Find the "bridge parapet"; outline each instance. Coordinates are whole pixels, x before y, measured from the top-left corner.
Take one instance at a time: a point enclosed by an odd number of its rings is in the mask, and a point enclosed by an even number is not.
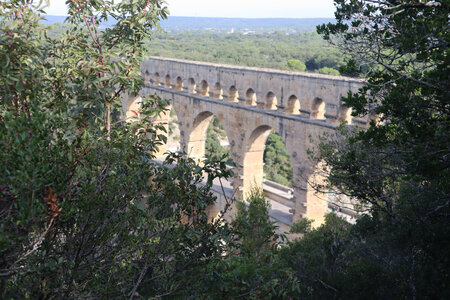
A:
[[[355,92],[364,85],[364,80],[347,77],[284,71],[268,69],[234,66],[165,58],[152,57],[142,63],[141,68],[146,82],[154,86],[161,86],[179,91],[184,91],[201,96],[232,102],[241,103],[242,105],[253,106],[271,111],[277,111],[313,119],[324,120],[329,123],[337,125],[343,121],[360,126],[366,126],[368,118],[351,117],[351,111],[340,99],[350,91]]]

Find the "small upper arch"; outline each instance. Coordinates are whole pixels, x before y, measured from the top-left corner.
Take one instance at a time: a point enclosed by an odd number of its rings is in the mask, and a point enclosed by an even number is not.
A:
[[[171,88],[172,86],[171,82],[171,78],[169,74],[167,74],[165,78],[165,87],[167,88]]]
[[[265,109],[267,109],[272,110],[277,109],[278,102],[277,98],[273,92],[268,92],[266,96]]]
[[[158,72],[156,72],[154,76],[153,83],[153,85],[158,86],[160,86],[161,82],[160,81],[160,76]]]
[[[183,91],[184,85],[182,78],[179,75],[176,79],[176,83],[175,90],[178,91]]]
[[[199,87],[199,93],[198,93],[200,96],[209,97],[209,84],[204,80],[202,80]]]
[[[214,95],[212,95],[214,99],[223,99],[223,90],[220,83],[218,82],[217,82],[214,87],[213,94]]]
[[[249,88],[246,93],[246,104],[251,106],[255,106],[256,104],[257,99],[255,91],[251,88]]]
[[[320,98],[315,98],[312,103],[311,108],[311,113],[310,118],[313,119],[317,119],[321,120],[325,119],[325,102]]]
[[[286,113],[291,114],[297,115],[300,114],[300,102],[296,95],[292,95],[288,98],[287,107],[285,111]]]
[[[188,93],[195,94],[196,92],[196,83],[194,79],[193,78],[189,78],[188,81]]]
[[[339,113],[338,120],[340,123],[345,122],[350,125],[351,123],[352,125],[352,117],[351,112],[352,114],[352,109],[348,107],[344,104],[342,104],[339,109]]]
[[[235,86],[231,86],[229,90],[228,99],[229,102],[238,102],[239,94],[239,93],[236,87]]]

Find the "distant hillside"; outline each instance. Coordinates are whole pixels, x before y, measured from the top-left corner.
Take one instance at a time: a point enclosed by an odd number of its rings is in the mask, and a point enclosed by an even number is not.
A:
[[[232,30],[240,32],[259,32],[263,31],[265,32],[273,30],[288,31],[293,30],[300,32],[313,31],[317,25],[334,21],[334,19],[328,18],[312,18],[302,19],[280,18],[216,18],[194,17],[182,17],[170,16],[167,20],[163,20],[161,23],[162,28],[169,31],[182,31],[189,30],[212,31],[230,31]]]
[[[317,25],[334,21],[334,19],[328,18],[307,18],[303,19],[281,18],[217,18],[195,17],[184,17],[170,16],[168,19],[161,22],[161,26],[164,30],[171,31],[186,31],[190,30],[195,31],[224,32],[231,32],[231,31],[247,33],[257,33],[274,31],[293,32],[304,32],[313,31]],[[57,16],[47,15],[45,20],[40,23],[46,24],[63,23],[66,17],[64,16]],[[115,22],[112,21],[107,24],[103,24],[106,26],[111,25]]]
[[[66,18],[66,16],[59,16],[49,15],[45,15],[45,19],[47,20],[42,20],[40,23],[47,25],[53,24],[58,22],[60,23],[64,23],[64,21]]]

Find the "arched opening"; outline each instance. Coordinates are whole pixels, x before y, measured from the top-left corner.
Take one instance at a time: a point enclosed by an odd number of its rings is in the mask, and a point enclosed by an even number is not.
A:
[[[287,105],[287,107],[285,111],[286,113],[291,114],[297,115],[300,114],[300,102],[298,98],[294,95],[291,95],[288,100]]]
[[[140,111],[142,102],[142,98],[139,96],[134,95],[136,94],[130,94],[127,101],[125,116],[125,121],[127,122],[131,122],[139,120],[140,116]]]
[[[193,78],[189,78],[188,83],[188,93],[195,94],[196,92],[196,84],[194,79]]]
[[[153,81],[153,85],[156,86],[160,86],[161,82],[160,81],[160,77],[159,73],[155,73]]]
[[[170,88],[172,87],[171,83],[171,79],[170,75],[166,75],[165,80],[165,86],[166,88]]]
[[[239,95],[238,91],[235,86],[231,86],[229,91],[228,100],[230,102],[236,102],[240,101],[238,99]]]
[[[199,90],[199,94],[200,96],[209,97],[209,87],[208,83],[204,80],[202,80],[200,84]]]
[[[350,125],[351,123],[352,125],[352,114],[351,116],[352,111],[351,108],[348,107],[344,104],[342,104],[339,110],[339,115],[338,120],[340,123],[345,122]]]
[[[269,92],[266,96],[265,109],[273,110],[277,109],[277,105],[278,105],[276,96],[275,95],[273,92]]]
[[[282,203],[288,202],[292,199],[293,171],[291,164],[291,158],[289,153],[282,138],[273,131],[272,127],[266,125],[262,125],[255,129],[248,140],[244,157],[243,168],[242,194],[243,192],[244,199],[254,187],[263,189],[267,199]],[[282,208],[286,214],[289,214],[289,210],[293,205]],[[292,214],[287,217],[292,221]]]
[[[253,106],[255,106],[257,100],[255,91],[251,88],[249,88],[246,93],[246,105]]]
[[[313,101],[311,108],[311,116],[310,114],[311,119],[321,119],[319,120],[325,119],[325,102],[320,98],[315,98]]]
[[[146,84],[150,84],[150,74],[147,69],[144,74],[144,83]]]
[[[218,118],[214,116],[211,112],[206,111],[199,114],[194,120],[191,133],[190,133],[187,152],[189,156],[201,163],[205,158],[209,159],[226,161],[231,158],[230,149],[230,145],[224,128]]]
[[[181,77],[177,77],[176,81],[176,85],[175,90],[178,91],[183,91],[184,85],[183,81]]]
[[[213,98],[216,99],[223,99],[223,91],[221,86],[219,82],[217,82],[214,87],[213,94]]]
[[[263,166],[263,158],[265,146],[266,141],[272,130],[270,126],[263,125],[256,128],[252,133],[247,143],[246,150],[244,155],[243,168],[243,173],[242,192],[244,199],[245,199],[254,187],[262,189],[264,173]]]
[[[290,155],[282,138],[282,137],[275,132],[271,132],[267,139],[265,143],[264,158],[263,157],[264,167],[264,177],[266,180],[266,182],[271,181],[283,186],[289,187],[291,188],[293,184],[293,168],[292,170]]]
[[[210,112],[206,111],[201,113],[195,117],[192,127],[192,131],[190,133],[186,151],[189,157],[194,158],[198,163],[204,160],[205,154],[205,150],[206,132],[210,122],[214,115]]]
[[[210,122],[207,131],[206,135],[205,148],[205,158],[211,160],[228,162],[231,160],[230,145],[228,138],[223,126],[218,118],[215,115]]]

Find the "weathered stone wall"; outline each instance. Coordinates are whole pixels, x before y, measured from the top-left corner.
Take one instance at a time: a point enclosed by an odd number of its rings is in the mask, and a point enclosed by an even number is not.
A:
[[[289,153],[293,169],[294,211],[294,220],[305,216],[315,220],[315,225],[320,224],[327,209],[326,196],[316,195],[308,183],[316,167],[308,159],[307,150],[313,148],[318,136],[325,132],[332,132],[342,120],[361,126],[366,126],[366,119],[351,119],[349,112],[339,99],[350,90],[355,91],[362,86],[363,81],[341,77],[219,65],[168,59],[152,58],[142,63],[142,73],[148,88],[143,93],[153,93],[170,100],[177,115],[182,147],[190,156],[199,160],[204,158],[207,127],[214,115],[220,120],[228,137],[232,157],[236,165],[233,186],[236,194],[245,197],[253,186],[262,188],[263,174],[263,154],[267,137],[272,130],[276,131],[283,139]],[[130,115],[129,108],[135,108],[136,97],[124,97],[124,115]],[[162,121],[168,121],[167,114]]]

